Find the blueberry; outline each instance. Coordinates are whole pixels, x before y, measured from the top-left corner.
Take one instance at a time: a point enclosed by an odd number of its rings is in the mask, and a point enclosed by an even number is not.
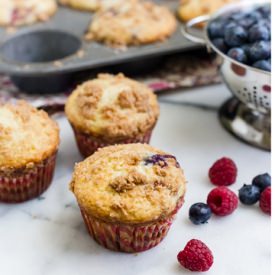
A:
[[[209,34],[210,37],[213,38],[219,38],[224,36],[224,22],[225,21],[217,19],[219,20],[216,20],[210,23],[208,30]]]
[[[242,203],[246,205],[252,205],[259,201],[261,192],[260,193],[260,188],[254,185],[248,185],[244,184],[242,188],[239,191],[239,198]]]
[[[266,6],[259,7],[257,10],[258,12],[262,14],[262,16],[266,16],[271,14],[271,6],[269,5],[264,5]]]
[[[249,29],[248,34],[248,38],[250,42],[254,42],[263,40],[268,41],[270,38],[270,32],[266,26],[262,24],[255,24]]]
[[[249,53],[249,49],[250,51],[251,44],[244,44],[239,48],[242,48],[246,54],[247,56]]]
[[[263,192],[267,187],[271,186],[271,176],[267,173],[263,174],[261,174],[255,177],[254,178],[252,181],[252,185],[254,185],[258,187],[259,189],[260,187],[260,191]]]
[[[262,19],[264,20],[260,20],[258,23],[258,25],[265,26],[269,31],[270,33],[271,27],[271,21],[267,19]]]
[[[269,71],[270,73],[271,69],[271,63],[267,60],[259,60],[252,64],[253,67],[266,71]]]
[[[228,51],[227,55],[233,59],[239,62],[243,63],[247,63],[247,56],[245,52],[242,48],[239,48],[235,47],[237,48],[232,48]]]
[[[240,26],[235,26],[237,27],[232,27],[228,28],[224,31],[224,35],[226,44],[232,47],[233,47],[239,46],[245,43],[247,39],[247,33],[244,28]]]
[[[236,27],[239,25],[235,22],[230,20],[229,21],[225,21],[224,28],[223,32],[225,32],[225,30],[231,28],[232,27]]]
[[[255,10],[248,14],[249,18],[256,20],[255,21],[255,22],[261,20],[263,18],[262,13],[258,12],[260,11]]]
[[[154,154],[156,155],[151,155],[151,156],[144,159],[145,163],[145,165],[149,165],[150,164],[154,165],[158,165],[162,168],[168,166],[167,160],[170,159],[174,159],[176,168],[177,167],[181,167],[180,166],[175,157],[171,155],[167,155]]]
[[[238,24],[244,28],[247,29],[252,26],[255,22],[256,21],[252,18],[250,17],[246,17],[238,21]]]
[[[260,41],[253,43],[249,51],[249,56],[251,60],[257,62],[255,61],[266,59],[270,57],[271,51],[271,43],[268,41]]]
[[[229,17],[230,19],[234,21],[238,21],[244,18],[246,14],[247,13],[239,12],[236,12],[232,13]]]
[[[227,45],[225,43],[223,38],[217,38],[212,41],[212,42],[218,49],[224,53],[226,53],[228,49]]]
[[[189,210],[189,217],[192,222],[197,225],[206,223],[208,221],[212,214],[210,207],[207,204],[203,203],[196,203],[192,205]]]

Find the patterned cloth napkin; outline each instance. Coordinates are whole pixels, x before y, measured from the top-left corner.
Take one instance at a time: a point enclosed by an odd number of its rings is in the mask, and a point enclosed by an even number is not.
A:
[[[194,87],[213,84],[221,82],[218,72],[218,61],[216,57],[203,52],[194,52],[190,54],[191,53],[172,55],[164,58],[162,66],[154,70],[148,74],[140,74],[134,78],[146,84],[150,87],[157,93],[164,91]],[[50,113],[54,113],[63,110],[65,101],[70,92],[74,87],[67,91],[57,94],[29,94],[19,90],[15,87],[8,76],[0,74],[0,101],[4,102],[12,100],[24,99],[28,101],[36,107],[44,109]],[[91,72],[88,78],[95,77],[96,72]]]

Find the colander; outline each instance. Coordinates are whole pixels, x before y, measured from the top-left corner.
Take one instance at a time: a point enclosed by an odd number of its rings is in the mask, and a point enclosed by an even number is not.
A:
[[[200,16],[193,19],[186,23],[182,28],[182,32],[185,37],[194,42],[202,44],[206,44],[207,48],[216,52],[221,58],[220,72],[223,79],[229,90],[233,93],[233,97],[225,102],[219,110],[219,117],[222,124],[229,132],[249,144],[267,150],[271,150],[271,73],[248,66],[232,59],[217,49],[211,41],[207,31],[210,23],[218,17],[236,11],[249,11],[260,5],[267,4],[271,2],[266,0],[257,1],[241,2],[228,5],[222,8],[212,16],[206,15]],[[206,22],[203,33],[203,37],[199,37],[192,34],[192,27],[202,22]]]

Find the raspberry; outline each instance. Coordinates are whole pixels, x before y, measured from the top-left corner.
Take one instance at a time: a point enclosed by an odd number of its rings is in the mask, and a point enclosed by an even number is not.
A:
[[[214,185],[221,186],[227,186],[232,184],[236,181],[237,173],[237,168],[235,163],[230,159],[225,157],[216,161],[209,170],[209,176],[210,180]]]
[[[260,202],[259,205],[262,211],[267,214],[271,215],[271,187],[267,187],[261,194],[260,198]]]
[[[211,209],[213,213],[219,216],[225,216],[230,214],[237,208],[238,204],[238,199],[237,195],[228,188],[223,186],[222,187],[218,187],[213,189],[208,195],[207,199],[207,203]]]
[[[177,258],[180,264],[187,269],[191,271],[199,271],[203,272],[209,270],[213,263],[213,256],[211,250],[202,242],[200,240],[192,239],[186,245],[184,249],[178,253]]]

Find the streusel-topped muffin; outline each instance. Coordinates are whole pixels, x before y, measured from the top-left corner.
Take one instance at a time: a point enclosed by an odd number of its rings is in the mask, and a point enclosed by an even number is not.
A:
[[[111,249],[129,252],[143,251],[152,247],[159,243],[165,236],[168,231],[175,214],[182,204],[185,191],[185,177],[175,157],[162,151],[145,144],[127,144],[107,147],[100,149],[93,155],[82,162],[76,165],[71,185],[71,189],[76,197],[89,231],[94,238],[101,244]],[[152,228],[158,231],[154,235],[148,235]],[[128,232],[123,238],[122,232]],[[109,230],[115,234],[109,235]]]
[[[94,11],[98,9],[100,4],[100,0],[59,0],[60,3],[64,5],[67,5],[75,9],[83,10],[88,11]]]
[[[101,9],[112,6],[117,4],[121,4],[125,3],[125,0],[59,0],[60,3],[64,5],[70,6],[72,8],[87,11],[95,11],[99,9]]]
[[[44,111],[40,111],[29,105],[28,102],[20,101],[15,103],[0,104],[0,201],[15,202],[23,201],[37,196],[47,188],[51,181],[54,169],[55,158],[59,144],[59,129],[57,125]]]
[[[178,9],[178,14],[181,20],[186,21],[190,20],[196,17],[207,14],[211,14],[215,12],[220,8],[225,5],[234,2],[238,1],[236,0],[210,0],[212,1],[204,0],[180,0],[180,5]]]
[[[171,11],[166,7],[158,5],[152,2],[129,0],[120,5],[111,6],[103,9],[96,14],[90,25],[86,38],[115,46],[137,45],[151,43],[158,41],[162,41],[170,36],[175,30],[177,25],[175,17]]]
[[[103,147],[111,144],[140,142],[148,143],[153,129],[157,121],[159,114],[159,106],[155,95],[150,88],[143,84],[126,77],[122,74],[115,75],[105,74],[100,74],[97,78],[86,82],[76,88],[76,89],[69,97],[65,107],[66,114],[75,131],[78,144],[81,153],[85,156],[92,154],[99,147]]]
[[[57,5],[55,0],[38,0],[40,1],[34,0],[0,0],[0,26],[17,26],[26,25],[34,23],[38,21],[46,21],[55,13],[57,9]]]

